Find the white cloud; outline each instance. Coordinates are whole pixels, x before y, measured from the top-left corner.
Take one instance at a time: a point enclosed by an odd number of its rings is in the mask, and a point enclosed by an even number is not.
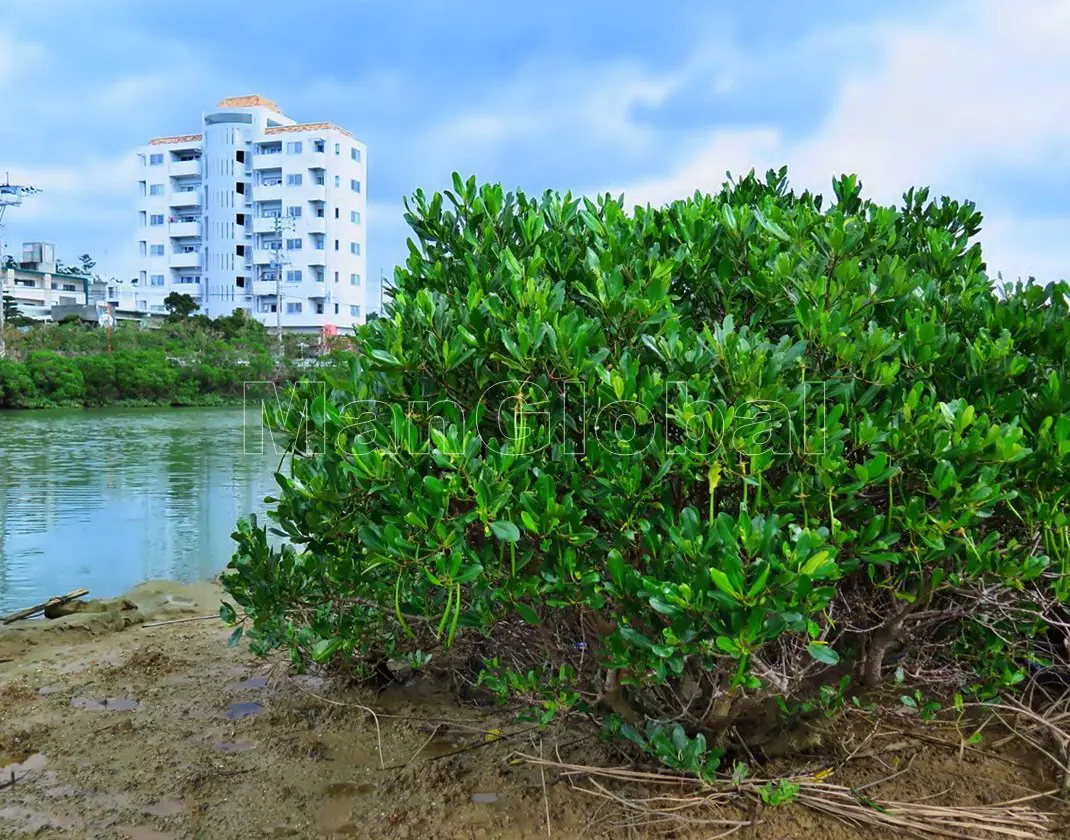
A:
[[[634,120],[635,108],[657,106],[697,74],[709,74],[711,87],[726,87],[732,83],[727,53],[718,53],[716,59],[706,53],[681,67],[656,73],[649,72],[634,62],[617,60],[587,64],[560,61],[545,56],[527,63],[518,73],[493,89],[492,94],[451,118],[433,126],[426,132],[425,143],[455,152],[457,148],[486,152],[501,147],[509,141],[579,137],[598,146],[613,146],[616,150],[637,156],[652,149],[657,139],[657,131]]]
[[[774,126],[736,127],[714,131],[688,160],[679,161],[662,174],[608,190],[614,194],[624,193],[630,202],[658,204],[699,191],[718,191],[727,169],[737,173],[787,164],[794,185],[828,192],[831,177],[842,172],[858,172],[870,197],[895,201],[908,186],[926,184],[957,197],[975,197],[985,166],[1025,167],[1057,157],[1070,166],[1070,18],[1070,0],[1036,0],[1022,4],[989,0],[959,3],[919,24],[875,24],[869,29],[878,60],[872,72],[845,81],[825,122],[809,138],[788,138]],[[1029,273],[1070,276],[1070,227],[1060,230],[1061,218],[1027,223],[1000,207],[981,206],[992,218],[981,243],[991,246],[990,269],[1011,276]],[[1051,236],[1037,237],[1036,230],[1048,231]]]

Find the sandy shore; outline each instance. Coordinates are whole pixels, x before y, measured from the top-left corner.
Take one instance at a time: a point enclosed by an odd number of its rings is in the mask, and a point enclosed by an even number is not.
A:
[[[129,593],[138,610],[23,623],[0,633],[0,783],[17,778],[0,793],[0,837],[148,840],[234,840],[269,836],[387,838],[551,838],[655,836],[611,830],[622,814],[549,773],[544,781],[538,770],[508,761],[515,750],[539,753],[540,737],[530,732],[490,743],[487,731],[512,733],[525,728],[506,715],[461,705],[434,685],[418,684],[379,692],[341,688],[317,677],[292,677],[281,661],[266,663],[251,657],[244,645],[226,648],[228,630],[215,620],[145,628],[143,622],[213,613],[222,593],[215,586],[150,583]],[[1041,772],[979,755],[929,747],[914,754],[910,771],[879,787],[883,799],[915,799],[945,791],[941,802],[961,804],[1007,800],[1052,783]],[[871,840],[885,836],[868,829],[854,829],[798,806],[763,811],[761,825],[735,836],[772,840]],[[910,755],[902,753],[855,764],[836,779],[842,784],[859,784],[887,776],[904,766]],[[558,733],[566,761],[620,763],[594,736],[569,747],[577,733]],[[721,816],[738,819],[748,816],[731,808]],[[555,736],[546,736],[541,748],[551,752]],[[708,829],[683,837],[707,837],[717,833]],[[361,705],[376,709],[377,721]]]

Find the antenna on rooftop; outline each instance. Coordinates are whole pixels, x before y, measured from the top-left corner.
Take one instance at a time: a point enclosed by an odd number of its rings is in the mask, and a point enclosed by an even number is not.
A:
[[[4,184],[0,184],[0,263],[3,261],[3,219],[8,208],[20,206],[24,196],[39,193],[39,189],[33,186],[21,184],[11,184],[9,173],[5,172]],[[6,350],[3,337],[4,323],[4,317],[2,303],[4,282],[0,278],[0,359],[4,358]],[[0,264],[0,271],[4,266]]]
[[[28,185],[11,183],[9,173],[5,172],[4,184],[0,184],[0,226],[2,226],[3,218],[6,210],[10,207],[20,206],[24,196],[39,193],[41,189]]]

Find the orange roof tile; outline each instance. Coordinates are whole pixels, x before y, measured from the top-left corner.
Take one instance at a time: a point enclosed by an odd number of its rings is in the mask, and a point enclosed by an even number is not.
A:
[[[315,130],[336,130],[354,139],[356,139],[352,133],[332,123],[326,122],[316,122],[318,123],[298,124],[283,126],[270,127],[265,130],[266,134],[282,133]]]
[[[283,113],[280,107],[274,102],[258,95],[245,95],[247,96],[230,97],[222,100],[217,107],[224,108],[244,108],[258,106],[266,107],[279,113]]]
[[[181,143],[200,141],[204,138],[202,134],[191,134],[189,135],[183,135],[153,138],[149,141],[150,145],[157,145]]]

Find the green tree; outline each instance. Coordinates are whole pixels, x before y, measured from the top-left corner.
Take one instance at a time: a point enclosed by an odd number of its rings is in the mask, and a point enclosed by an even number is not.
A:
[[[180,319],[186,318],[193,314],[200,307],[193,297],[187,294],[171,291],[164,300],[164,305],[167,309],[169,318]]]
[[[33,323],[32,320],[22,315],[14,298],[10,295],[4,294],[2,298],[2,303],[5,324],[13,327],[22,326]]]

